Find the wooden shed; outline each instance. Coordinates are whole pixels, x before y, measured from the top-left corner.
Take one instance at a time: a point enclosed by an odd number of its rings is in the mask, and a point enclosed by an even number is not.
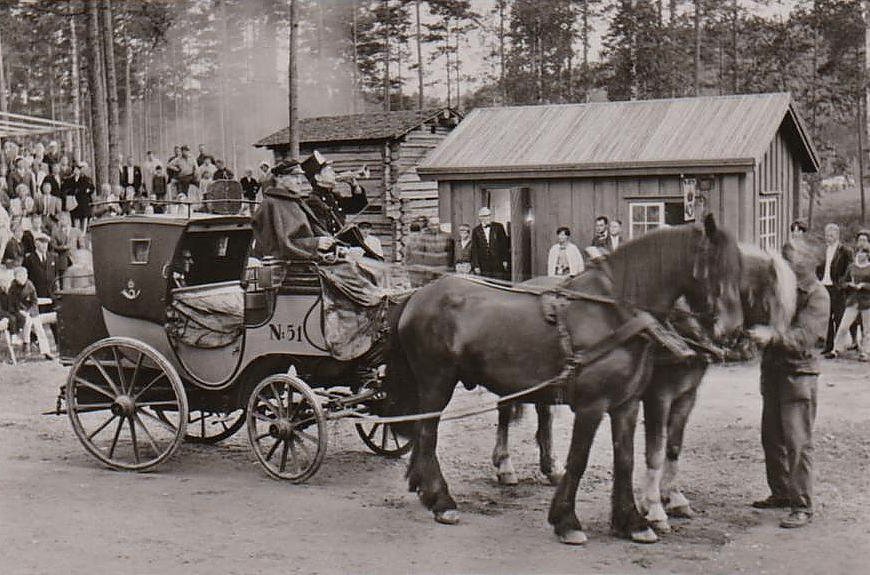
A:
[[[381,241],[388,260],[399,258],[409,223],[418,215],[438,216],[438,193],[437,182],[420,180],[416,171],[418,163],[445,138],[462,118],[460,114],[449,108],[423,110],[383,112],[350,115],[307,118],[300,120],[300,154],[302,158],[317,150],[332,161],[336,172],[355,171],[366,165],[370,172],[370,178],[360,182],[366,189],[369,205],[359,219],[369,221]],[[268,148],[273,152],[275,163],[289,156],[289,128],[285,128],[257,142],[254,146]]]
[[[622,220],[624,237],[632,238],[658,226],[683,224],[692,213],[683,198],[696,193],[704,199],[706,209],[743,241],[777,249],[785,242],[790,221],[801,213],[801,173],[818,171],[818,158],[790,95],[781,93],[643,101],[475,109],[417,169],[421,177],[439,182],[439,215],[456,229],[459,223],[476,224],[478,208],[490,206],[497,221],[510,223],[514,280],[545,274],[547,256],[558,226],[570,226],[573,240],[581,249],[591,243],[596,215]]]

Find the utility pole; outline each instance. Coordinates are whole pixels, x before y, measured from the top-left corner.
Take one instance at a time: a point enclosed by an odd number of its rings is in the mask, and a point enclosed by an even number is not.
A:
[[[421,33],[421,19],[420,8],[421,0],[416,0],[415,4],[416,14],[416,38],[418,74],[418,109],[421,110],[424,108],[424,96],[423,94],[424,86],[423,67]]]
[[[0,30],[0,112],[4,113],[8,112],[8,104],[6,87],[5,68],[3,55],[2,36],[2,30]]]

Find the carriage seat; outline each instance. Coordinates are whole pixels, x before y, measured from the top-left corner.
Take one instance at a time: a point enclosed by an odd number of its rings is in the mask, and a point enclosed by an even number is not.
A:
[[[197,348],[212,348],[223,347],[236,341],[244,332],[245,306],[245,293],[239,281],[230,281],[217,283],[177,288],[171,291],[171,303],[167,313],[166,329],[172,339]]]

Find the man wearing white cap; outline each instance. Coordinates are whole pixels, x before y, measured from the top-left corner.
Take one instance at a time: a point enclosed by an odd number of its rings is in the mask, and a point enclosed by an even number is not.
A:
[[[472,269],[475,274],[498,279],[508,279],[508,273],[510,258],[510,244],[503,225],[492,221],[492,214],[489,207],[481,207],[478,213],[479,223],[472,232],[472,246],[471,251]]]

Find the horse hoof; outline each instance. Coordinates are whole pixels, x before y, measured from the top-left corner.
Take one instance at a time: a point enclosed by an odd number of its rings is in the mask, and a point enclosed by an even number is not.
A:
[[[587,537],[583,531],[577,530],[571,530],[567,532],[558,536],[561,543],[569,545],[582,545],[587,541]]]
[[[497,473],[498,484],[505,486],[513,486],[519,483],[517,476],[514,472],[505,472],[503,473]]]
[[[454,509],[450,509],[440,512],[434,513],[434,517],[436,522],[449,525],[454,525],[458,523],[460,519],[460,515],[458,511]]]
[[[682,518],[692,518],[696,515],[694,511],[690,505],[682,505],[666,509],[668,513],[671,517]]]
[[[655,521],[651,521],[650,526],[657,534],[671,533],[671,528],[669,524],[666,520],[659,520]]]
[[[564,470],[559,471],[554,471],[546,475],[550,484],[554,486],[558,486],[562,480],[565,474]]]
[[[641,531],[631,532],[631,540],[638,543],[649,544],[654,543],[658,541],[658,537],[653,529],[647,528]]]

